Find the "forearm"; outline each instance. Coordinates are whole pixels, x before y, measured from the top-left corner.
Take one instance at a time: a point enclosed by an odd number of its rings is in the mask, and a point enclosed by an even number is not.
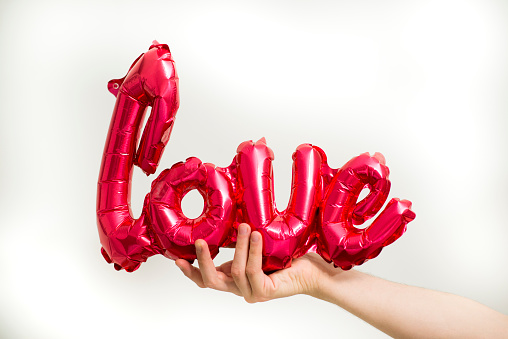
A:
[[[332,274],[323,279],[319,288],[314,296],[335,304],[364,320],[384,332],[394,337],[401,338],[477,338],[482,337],[489,338],[508,337],[508,317],[481,304],[459,296],[391,282],[356,271],[352,270],[338,274]]]

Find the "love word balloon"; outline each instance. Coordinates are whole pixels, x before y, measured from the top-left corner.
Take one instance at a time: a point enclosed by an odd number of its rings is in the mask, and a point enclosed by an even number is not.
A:
[[[208,243],[212,257],[217,255],[220,247],[234,247],[238,224],[244,222],[263,235],[263,270],[267,272],[289,267],[293,259],[310,252],[317,252],[326,260],[343,269],[349,269],[379,255],[382,249],[396,240],[405,232],[407,223],[415,218],[410,201],[393,198],[368,228],[356,227],[377,214],[385,203],[390,190],[389,171],[381,154],[362,154],[352,159],[339,169],[329,168],[325,153],[320,148],[309,144],[300,145],[293,155],[291,195],[286,211],[277,211],[274,201],[272,151],[263,139],[256,142],[248,141],[241,144],[230,166],[221,168],[192,157],[163,171],[155,181],[146,197],[140,218],[133,219],[130,208],[130,189],[133,166],[138,166],[148,175],[155,173],[165,146],[168,142],[179,103],[178,78],[170,51],[167,45],[154,42],[147,52],[137,58],[124,78],[110,81],[107,88],[117,97],[103,155],[98,184],[97,209],[98,227],[104,258],[118,270],[134,271],[152,255],[161,254],[172,259],[182,258],[192,262],[196,257],[194,242],[202,238]],[[182,198],[194,188],[204,197],[204,209],[200,216],[193,219],[185,217],[181,207]],[[153,107],[139,142],[139,137],[144,116],[148,106]],[[369,190],[368,196],[358,202],[358,197],[364,188]]]

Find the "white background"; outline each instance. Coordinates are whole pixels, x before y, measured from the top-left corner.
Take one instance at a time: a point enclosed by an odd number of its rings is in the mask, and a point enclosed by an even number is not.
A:
[[[299,144],[308,142],[322,147],[335,169],[362,152],[383,152],[391,171],[392,188],[390,196],[412,200],[417,217],[403,237],[359,269],[397,282],[456,293],[508,314],[508,226],[506,213],[508,205],[508,91],[508,4],[503,0],[375,1],[160,1],[76,2],[3,0],[0,5],[0,338],[143,338],[238,338],[385,337],[382,333],[331,304],[301,296],[251,305],[234,295],[198,288],[181,274],[172,261],[161,256],[153,257],[135,273],[116,272],[101,256],[95,216],[96,185],[103,147],[115,99],[106,89],[107,80],[124,76],[134,59],[147,50],[154,38],[170,46],[180,77],[181,104],[173,133],[157,172],[192,155],[222,167],[229,165],[240,142],[265,137],[275,153],[275,195],[281,210],[289,198],[292,153]],[[136,167],[133,181],[132,208],[137,215],[154,176],[147,178]],[[223,250],[216,260],[217,264],[232,258],[232,250]],[[189,204],[199,211],[199,200]]]

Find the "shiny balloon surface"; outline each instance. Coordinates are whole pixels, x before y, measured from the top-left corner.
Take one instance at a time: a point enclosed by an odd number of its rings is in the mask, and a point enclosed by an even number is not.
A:
[[[134,271],[152,255],[161,254],[172,259],[182,258],[192,262],[196,257],[194,242],[198,239],[205,239],[214,258],[222,247],[234,247],[238,224],[245,222],[263,235],[263,270],[267,272],[290,267],[292,260],[309,252],[316,252],[326,260],[343,269],[349,269],[377,256],[383,248],[399,238],[405,232],[407,223],[416,218],[408,200],[392,199],[369,227],[362,229],[356,227],[377,214],[385,203],[390,190],[389,171],[381,154],[362,154],[352,159],[339,169],[328,167],[325,152],[318,147],[308,144],[299,145],[293,155],[291,195],[286,210],[280,211],[275,207],[272,163],[274,156],[264,139],[254,142],[248,141],[241,144],[230,166],[221,168],[192,157],[163,171],[155,181],[145,199],[141,217],[134,220],[130,208],[130,187],[134,165],[138,166],[148,175],[155,173],[165,146],[168,142],[179,105],[178,78],[173,60],[168,46],[155,41],[148,51],[137,58],[124,78],[110,81],[107,88],[117,97],[104,151],[98,184],[97,207],[98,226],[103,256],[119,270]],[[187,218],[182,211],[181,202],[186,193],[195,189],[203,196],[205,204],[202,214],[194,219]],[[153,108],[140,139],[143,118],[148,106]],[[359,202],[358,198],[364,188],[371,192]]]

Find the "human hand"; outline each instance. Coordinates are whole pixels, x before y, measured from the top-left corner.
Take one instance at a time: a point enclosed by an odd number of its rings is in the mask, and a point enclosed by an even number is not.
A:
[[[252,303],[266,301],[298,294],[304,294],[319,297],[322,284],[343,271],[324,261],[319,255],[311,253],[293,260],[291,267],[266,275],[262,270],[262,248],[263,244],[261,234],[256,231],[252,232],[248,224],[240,224],[237,239],[234,259],[216,268],[210,256],[207,243],[201,239],[195,242],[197,256],[199,268],[192,266],[188,261],[181,259],[176,260],[176,264],[186,276],[202,288],[206,287],[222,291],[230,292],[243,297],[247,302]]]

